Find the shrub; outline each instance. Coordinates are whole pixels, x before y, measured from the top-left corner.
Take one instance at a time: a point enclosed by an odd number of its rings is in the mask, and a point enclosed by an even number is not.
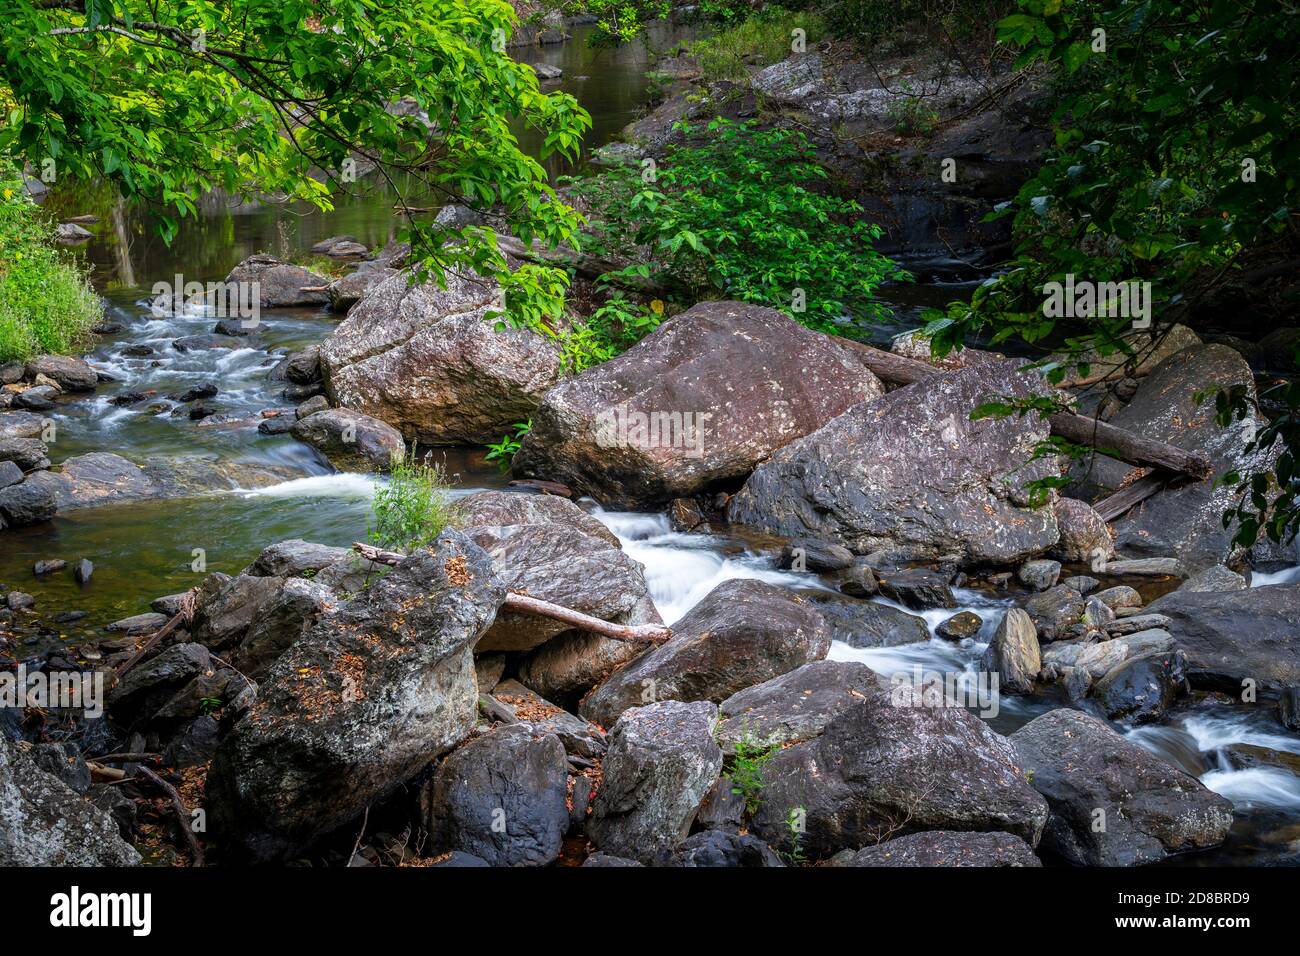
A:
[[[414,446],[407,455],[394,455],[391,472],[386,483],[377,488],[372,503],[373,522],[369,531],[370,541],[379,548],[408,553],[434,540],[448,526],[455,526],[458,521],[457,511],[449,496],[450,483],[441,465],[432,464],[430,452],[417,458]]]
[[[731,24],[689,45],[688,53],[696,59],[705,78],[710,81],[742,79],[746,74],[748,66],[765,66],[783,60],[791,53],[792,31],[797,28],[804,29],[809,44],[820,38],[824,28],[821,17],[814,13],[790,11],[779,7],[769,7],[747,19]]]

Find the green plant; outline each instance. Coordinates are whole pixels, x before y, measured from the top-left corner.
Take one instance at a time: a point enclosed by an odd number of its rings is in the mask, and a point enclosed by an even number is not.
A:
[[[758,809],[760,797],[765,784],[764,775],[766,764],[780,750],[777,744],[760,740],[752,736],[746,731],[735,743],[733,756],[727,771],[732,783],[732,792],[744,799],[746,812],[752,814]]]
[[[52,231],[29,198],[22,180],[11,167],[0,165],[0,362],[28,359],[40,353],[69,353],[77,350],[86,340],[90,329],[102,317],[102,304],[88,284],[81,268],[70,258],[56,249]]]
[[[200,698],[199,705],[200,713],[204,715],[210,715],[215,713],[221,709],[222,705],[222,701],[220,697],[212,696],[205,696]]]
[[[923,98],[912,93],[910,85],[905,82],[902,84],[903,94],[892,102],[886,112],[886,117],[894,127],[895,131],[903,135],[920,135],[927,136],[933,133],[940,119],[939,114],[930,107]]]
[[[803,806],[792,808],[787,815],[785,823],[790,840],[791,848],[786,855],[789,862],[793,865],[800,866],[808,862],[803,846],[803,838],[806,816],[806,811]]]
[[[682,299],[729,298],[764,304],[786,312],[807,326],[823,331],[851,334],[888,311],[872,294],[881,282],[909,278],[897,265],[871,247],[883,230],[861,219],[859,205],[829,193],[826,172],[803,133],[786,129],[761,129],[754,123],[737,123],[718,117],[701,130],[679,123],[688,138],[701,131],[708,137],[698,144],[669,148],[653,175],[622,166],[571,187],[592,207],[592,225],[584,244],[597,252],[636,262],[639,274],[661,288],[680,290]]]
[[[655,330],[665,317],[665,304],[660,300],[652,300],[648,303],[635,302],[625,292],[607,287],[608,299],[584,321],[575,323],[572,329],[561,337],[562,362],[567,373],[576,374],[618,355]],[[615,275],[608,274],[601,278],[607,282]]]
[[[519,449],[522,438],[530,432],[532,423],[530,418],[527,422],[513,424],[513,433],[504,435],[498,443],[487,445],[488,450],[484,457],[490,461],[495,461],[500,469],[504,472],[508,472],[510,468],[510,461]]]
[[[457,511],[449,496],[450,483],[441,465],[431,463],[431,452],[417,458],[414,446],[408,454],[394,455],[388,480],[376,488],[372,504],[372,521],[369,531],[370,541],[379,548],[406,553],[432,541],[448,526],[455,526],[458,520]]]
[[[805,30],[806,43],[810,45],[822,37],[823,28],[821,16],[810,11],[795,12],[778,7],[770,6],[739,22],[731,18],[726,26],[688,45],[686,52],[696,60],[705,79],[711,81],[743,79],[751,67],[763,67],[784,59],[791,53],[793,30]]]

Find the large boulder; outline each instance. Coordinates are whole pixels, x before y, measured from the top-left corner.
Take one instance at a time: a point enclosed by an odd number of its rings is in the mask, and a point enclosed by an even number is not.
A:
[[[1176,853],[1219,845],[1226,836],[1233,819],[1232,803],[1207,789],[1199,781],[1124,738],[1101,721],[1077,711],[1056,709],[1035,719],[1010,736],[1031,783],[1048,801],[1051,811],[1040,847],[1075,865],[1132,866],[1156,862]]]
[[[414,776],[434,758],[464,738],[474,725],[478,696],[471,648],[493,620],[505,592],[483,550],[450,529],[432,544],[413,553],[354,600],[326,616],[273,664],[261,685],[256,703],[220,745],[206,782],[214,832],[234,855],[257,861],[277,861],[357,816],[367,807]]]
[[[776,310],[737,302],[704,302],[669,320],[626,353],[566,381],[548,392],[513,463],[516,472],[562,482],[614,508],[633,508],[662,503],[742,480],[760,461],[789,442],[816,429],[855,404],[883,393],[877,379],[829,338],[809,330]]]
[[[49,467],[48,446],[36,437],[0,437],[0,462],[13,462],[24,472]]]
[[[927,831],[897,838],[861,850],[834,865],[855,867],[1042,867],[1041,863],[1031,847],[1017,836],[1006,832],[983,833],[945,831]]]
[[[253,576],[270,576],[288,577],[317,572],[351,553],[350,549],[325,545],[300,539],[289,539],[265,547],[244,573]]]
[[[752,579],[735,579],[719,584],[674,626],[674,637],[621,668],[587,697],[580,710],[585,717],[608,727],[628,708],[651,702],[667,700],[720,702],[737,692],[825,657],[831,645],[831,630],[813,604],[786,589]]]
[[[1240,694],[1247,680],[1270,692],[1280,692],[1283,688],[1300,684],[1300,583],[1222,592],[1198,592],[1179,589],[1153,602],[1147,610],[1169,617],[1168,630],[1187,658],[1187,677],[1194,686]]]
[[[294,577],[282,580],[281,584],[267,600],[259,602],[256,615],[245,632],[233,659],[234,666],[253,680],[261,680],[274,662],[326,613],[335,607],[335,595],[320,583],[303,578]]]
[[[192,638],[198,643],[218,651],[239,647],[255,622],[262,621],[284,584],[284,578],[241,575],[232,578],[219,572],[208,575],[201,584],[195,598],[191,627]]]
[[[83,360],[74,357],[55,355],[44,355],[29,361],[24,372],[29,380],[34,381],[42,375],[53,381],[65,392],[92,392],[98,387],[98,376],[95,370]]]
[[[966,709],[955,706],[931,706],[921,691],[897,681],[892,687],[868,691],[860,701],[833,719],[819,737],[781,750],[766,763],[760,806],[753,819],[753,831],[781,851],[799,850],[813,860],[827,857],[840,850],[874,844],[888,835],[928,829],[1006,831],[1036,846],[1048,814],[1047,805],[1026,781],[1011,744]]]
[[[394,456],[402,456],[405,451],[405,444],[401,433],[383,421],[348,408],[332,408],[313,413],[295,421],[290,430],[293,437],[318,449],[338,468],[365,471],[389,471]]]
[[[864,694],[879,687],[879,677],[861,662],[823,661],[809,663],[776,678],[740,691],[724,700],[719,707],[721,717],[716,736],[725,753],[733,753],[738,742],[785,746],[811,739],[819,735],[831,720],[861,700]]]
[[[481,444],[492,441],[533,414],[547,389],[560,380],[560,352],[549,340],[530,330],[499,329],[486,313],[502,309],[498,284],[473,275],[448,274],[446,290],[432,283],[413,284],[410,271],[402,271],[376,285],[321,344],[321,365],[328,395],[333,402],[378,418],[399,429],[406,438],[428,444]]]
[[[894,560],[946,558],[966,563],[1014,563],[1054,546],[1060,535],[1052,508],[1030,506],[1029,482],[1056,474],[1051,456],[1032,461],[1037,445],[1048,437],[1049,424],[1035,415],[970,420],[973,409],[1000,396],[1027,397],[1051,392],[1039,375],[1018,370],[1015,362],[995,362],[931,377],[854,407],[815,432],[783,448],[757,468],[730,505],[731,520],[787,537],[810,536],[840,541],[858,554],[880,553]]]
[[[23,745],[0,734],[0,866],[31,866],[54,867],[87,866],[99,867],[137,865],[141,860],[135,850],[120,837],[117,825],[111,818],[57,777],[38,766],[33,757],[22,749]]]
[[[603,780],[586,827],[588,836],[604,852],[650,864],[677,845],[687,834],[703,797],[716,780],[722,768],[723,754],[712,736],[717,707],[705,702],[666,701],[629,710],[611,730],[609,750],[602,764]]]
[[[539,734],[522,724],[504,725],[461,746],[440,763],[422,801],[426,827],[437,850],[468,852],[495,866],[542,866],[558,858],[570,818],[566,803],[568,765],[564,747],[554,734]]]
[[[1053,506],[1060,534],[1059,542],[1050,550],[1053,557],[1068,563],[1090,563],[1109,560],[1114,555],[1114,546],[1105,520],[1087,503],[1075,499],[1062,497]]]
[[[1225,428],[1216,424],[1214,400],[1199,401],[1202,394],[1217,388],[1243,387],[1248,397],[1255,398],[1254,373],[1239,353],[1225,345],[1212,344],[1189,347],[1163,361],[1142,383],[1128,405],[1115,414],[1109,423],[1147,439],[1159,440],[1187,450],[1203,452],[1210,458],[1216,476],[1235,469],[1244,474],[1269,464],[1270,452],[1245,455],[1246,439],[1267,422],[1253,413]],[[1231,542],[1237,527],[1224,528],[1221,517],[1237,495],[1231,486],[1203,480],[1163,489],[1112,522],[1116,546],[1123,554],[1136,557],[1175,556],[1191,571],[1235,560],[1242,550]],[[1083,496],[1104,497],[1123,486],[1133,470],[1130,466],[1100,456],[1081,472],[1077,489]]]
[[[268,254],[254,254],[241,262],[226,276],[225,283],[257,283],[260,306],[266,308],[324,305],[329,301],[325,289],[330,280],[326,277],[301,267],[284,262]]]

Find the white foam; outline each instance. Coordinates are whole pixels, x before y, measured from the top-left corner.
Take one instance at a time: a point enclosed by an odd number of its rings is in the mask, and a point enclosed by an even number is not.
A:
[[[1250,768],[1238,770],[1214,770],[1202,776],[1201,781],[1209,789],[1229,799],[1238,809],[1265,808],[1300,808],[1300,778],[1280,768]]]
[[[1253,588],[1273,585],[1288,584],[1300,581],[1300,564],[1298,566],[1271,573],[1253,573],[1251,578],[1250,587]]]
[[[377,481],[375,477],[356,473],[339,473],[292,479],[278,484],[256,489],[234,489],[230,492],[247,498],[330,498],[360,500],[368,500],[373,497]]]

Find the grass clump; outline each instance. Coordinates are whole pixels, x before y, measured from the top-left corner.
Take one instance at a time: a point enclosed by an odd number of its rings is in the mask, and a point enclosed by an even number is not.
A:
[[[44,353],[66,354],[78,350],[102,315],[101,303],[87,282],[82,270],[54,246],[54,234],[28,196],[23,180],[11,167],[0,167],[0,361],[25,360]]]
[[[695,58],[705,79],[711,81],[743,79],[749,67],[764,67],[785,59],[792,52],[793,30],[804,29],[808,47],[824,32],[822,18],[815,13],[790,11],[779,7],[768,7],[745,20],[722,28],[711,35],[689,45],[688,53]]]
[[[394,455],[388,481],[376,489],[372,504],[372,519],[369,530],[371,544],[383,549],[407,553],[433,541],[446,527],[455,527],[459,522],[458,512],[450,497],[451,483],[442,465],[434,463],[430,452],[418,457],[413,447],[408,454]]]

